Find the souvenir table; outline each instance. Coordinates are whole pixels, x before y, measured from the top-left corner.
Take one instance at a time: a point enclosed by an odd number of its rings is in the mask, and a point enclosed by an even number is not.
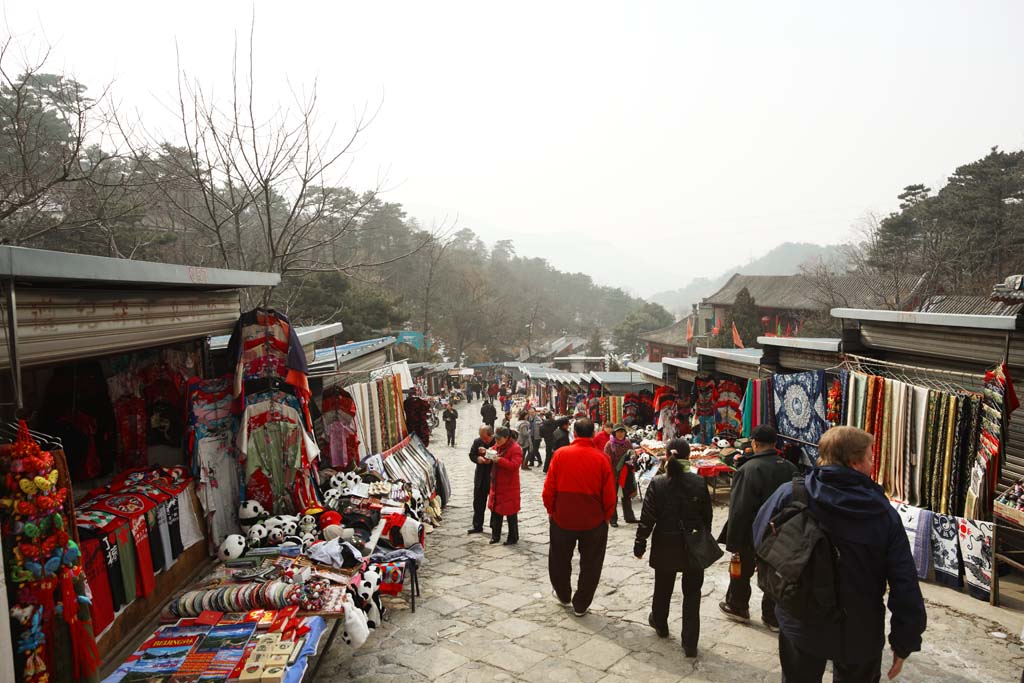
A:
[[[697,445],[692,445],[689,460],[690,471],[704,478],[712,491],[712,500],[716,500],[720,476],[729,476],[734,469],[720,460],[718,449]],[[655,457],[664,457],[665,444],[659,441],[644,440],[635,448],[639,451]]]

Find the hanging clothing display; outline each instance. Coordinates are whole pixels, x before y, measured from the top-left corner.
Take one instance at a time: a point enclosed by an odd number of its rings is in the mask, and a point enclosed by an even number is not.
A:
[[[806,443],[801,444],[804,453],[811,462],[816,462],[818,454],[816,446],[806,444],[817,444],[827,428],[826,413],[825,378],[824,370],[782,375],[775,375],[772,380],[776,424],[780,435],[792,437]]]
[[[309,411],[309,392],[305,355],[294,329],[286,317],[272,309],[257,308],[241,315],[228,342],[228,355],[236,365],[232,391],[234,396],[245,398],[234,441],[242,483],[240,490],[242,500],[254,499],[274,514],[289,514],[306,509],[318,502],[315,482],[320,450],[310,433],[312,421]]]
[[[699,423],[698,435],[702,444],[711,444],[715,434],[717,392],[714,380],[709,378],[697,378],[694,383],[693,398],[694,413]]]
[[[323,423],[329,445],[330,465],[337,469],[348,470],[357,466],[359,462],[359,443],[356,422],[356,405],[351,394],[338,384],[324,390],[321,410]]]
[[[715,411],[716,425],[716,435],[726,438],[739,438],[742,429],[741,414],[741,402],[744,391],[737,382],[730,380],[720,380],[717,384],[716,390],[717,396]]]
[[[960,518],[958,528],[959,544],[964,567],[964,578],[969,593],[977,599],[988,601],[990,596],[993,567],[992,563],[993,551],[992,546],[993,522],[976,521]]]
[[[899,516],[907,535],[919,580],[927,578],[932,557],[933,512],[902,503],[894,502],[890,502]]]
[[[408,434],[402,395],[401,379],[397,376],[387,376],[371,382],[351,385],[347,387],[356,408],[356,427],[359,440],[358,451],[360,459],[388,450],[402,441]]]

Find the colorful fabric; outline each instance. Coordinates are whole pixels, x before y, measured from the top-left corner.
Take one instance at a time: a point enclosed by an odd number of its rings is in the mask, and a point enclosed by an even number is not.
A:
[[[919,580],[927,578],[932,555],[933,512],[902,503],[891,502],[900,518],[908,538]]]
[[[960,518],[959,523],[959,542],[968,592],[977,599],[988,601],[990,597],[992,574],[992,542],[993,522],[976,521]]]
[[[816,445],[827,428],[825,401],[825,371],[808,372],[773,376],[773,383],[777,427],[780,434],[794,438],[813,446],[803,445],[804,452],[812,462],[816,461],[818,453]]]
[[[949,587],[957,588],[962,587],[960,551],[958,540],[958,517],[935,513],[932,518],[932,563],[934,570],[936,582]]]

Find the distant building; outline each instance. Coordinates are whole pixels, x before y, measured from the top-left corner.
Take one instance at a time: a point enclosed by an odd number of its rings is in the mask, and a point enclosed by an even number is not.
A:
[[[665,357],[687,357],[689,353],[689,344],[687,340],[687,324],[694,320],[694,315],[689,315],[671,325],[639,335],[639,339],[644,343],[646,348],[647,360],[653,362],[659,362]]]
[[[802,275],[772,276],[734,274],[722,288],[696,305],[695,335],[701,337],[710,335],[718,322],[727,318],[739,292],[745,287],[754,299],[766,335],[797,336],[805,321],[812,316],[825,315],[833,308],[883,309],[888,310],[912,310],[921,303],[918,292],[923,278],[908,278],[898,285],[881,282],[860,274],[831,275],[826,278]]]
[[[596,371],[603,371],[607,370],[605,357],[601,356],[593,356],[573,355],[571,356],[563,356],[554,358],[553,365],[557,369],[575,373],[588,373]]]
[[[557,357],[573,355],[585,349],[588,343],[586,338],[575,336],[563,336],[548,342],[537,342],[529,348],[523,348],[517,358],[518,362],[533,363],[551,363]]]

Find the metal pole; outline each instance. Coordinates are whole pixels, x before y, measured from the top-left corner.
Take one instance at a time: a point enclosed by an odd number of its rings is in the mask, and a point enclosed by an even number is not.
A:
[[[23,408],[21,373],[20,363],[18,357],[17,321],[15,287],[14,279],[10,277],[6,294],[8,335],[9,357],[15,407],[18,412]]]

